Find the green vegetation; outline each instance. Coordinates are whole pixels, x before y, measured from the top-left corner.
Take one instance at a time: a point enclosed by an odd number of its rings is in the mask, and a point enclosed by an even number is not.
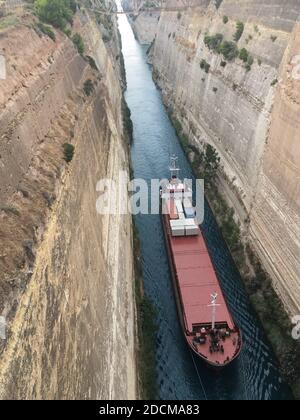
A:
[[[223,23],[226,24],[227,24],[229,20],[228,16],[223,16]]]
[[[94,89],[94,86],[92,81],[90,80],[92,79],[89,79],[85,81],[84,86],[83,88],[86,95],[89,96],[93,93]]]
[[[275,42],[277,40],[277,36],[272,35],[271,38],[272,42]]]
[[[271,86],[274,86],[278,84],[278,79],[277,78],[272,81]]]
[[[75,147],[72,145],[68,143],[66,143],[63,145],[64,159],[67,163],[70,163],[72,160],[74,155]]]
[[[225,59],[229,61],[233,60],[237,57],[239,53],[238,51],[237,44],[233,42],[229,41],[223,41],[223,35],[221,34],[217,34],[212,36],[207,35],[205,36],[204,41],[205,45],[211,50],[219,54],[222,54]]]
[[[177,19],[180,20],[182,16],[181,12],[178,12],[177,15]]]
[[[238,53],[238,49],[236,44],[232,42],[227,41],[223,41],[223,35],[221,34],[217,34],[213,36],[206,35],[204,39],[204,42],[207,47],[215,52],[219,54],[222,54],[226,60],[231,61],[237,57]]]
[[[209,73],[210,68],[210,64],[209,63],[208,64],[206,60],[202,59],[200,63],[200,67],[203,71],[204,69],[206,73]]]
[[[254,61],[253,57],[249,55],[248,58],[247,62],[245,67],[247,71],[250,71],[254,62]]]
[[[246,40],[246,42],[248,45],[250,41],[253,40],[253,36],[250,34]]]
[[[228,61],[232,61],[237,57],[239,53],[238,50],[236,43],[229,41],[224,41],[221,45],[219,49],[220,54],[222,54],[224,58]]]
[[[84,54],[85,47],[84,46],[83,40],[80,34],[76,33],[75,33],[72,38],[72,40],[74,44],[77,49],[79,54],[82,55]]]
[[[86,56],[87,61],[88,59],[89,64],[92,69],[97,71],[99,70],[94,59],[90,56]]]
[[[218,92],[218,88],[217,87],[213,87],[213,92],[216,93]]]
[[[244,26],[243,22],[239,21],[238,21],[236,25],[236,32],[233,37],[235,42],[238,42],[241,38],[243,34],[244,30]]]
[[[114,26],[111,15],[106,15],[98,14],[100,15],[96,15],[96,17],[98,24],[104,27],[105,31],[103,32],[103,36],[102,38],[105,43],[110,42],[111,38],[112,39],[114,32]]]
[[[110,33],[111,34],[106,35],[108,34],[103,34],[102,38],[105,43],[106,43],[110,42],[112,38],[112,34]]]
[[[0,212],[5,212],[7,214],[13,214],[15,216],[20,216],[20,211],[16,208],[12,206],[3,206],[5,207],[0,207]]]
[[[46,25],[41,22],[38,22],[36,25],[37,28],[44,34],[50,38],[54,41],[56,40],[56,37],[54,32],[50,27]]]
[[[19,20],[17,16],[13,15],[7,15],[2,18],[1,17],[0,26],[0,32],[6,30],[7,28],[16,26],[19,22]]]
[[[253,58],[245,48],[244,47],[241,51],[240,49],[239,57],[241,60],[245,62],[245,67],[247,71],[250,71],[254,62],[254,60]]]
[[[157,327],[156,322],[156,313],[153,305],[150,300],[146,297],[143,288],[143,276],[141,264],[140,247],[140,243],[136,226],[133,222],[133,244],[135,260],[135,291],[137,311],[138,347],[137,345],[139,381],[140,395],[143,400],[153,400],[157,397],[157,393],[155,353],[155,344]]]
[[[204,42],[207,47],[211,50],[216,51],[214,52],[219,52],[223,39],[223,35],[219,33],[213,36],[206,35],[204,39]]]
[[[205,36],[204,41],[205,45],[211,50],[218,54],[223,55],[224,59],[228,61],[232,61],[239,57],[245,64],[246,71],[250,71],[254,61],[253,57],[249,53],[246,48],[242,48],[239,52],[236,42],[229,41],[223,40],[223,35],[218,33],[218,34],[212,36],[208,35]],[[226,62],[222,61],[220,66],[225,67],[226,66]]]
[[[64,32],[66,36],[70,38],[72,34],[72,30],[70,28],[66,28],[62,31]]]
[[[64,30],[68,24],[72,24],[73,15],[76,11],[76,4],[75,0],[35,0],[34,4],[35,6],[36,12],[41,21],[48,23],[59,29]]]
[[[239,58],[246,63],[248,60],[249,56],[249,52],[247,51],[248,50],[244,48],[240,50],[239,54]]]
[[[123,113],[122,111],[123,119],[123,124],[124,130],[130,143],[132,143],[133,139],[133,125],[131,117],[131,112],[124,97],[123,98],[122,105]]]

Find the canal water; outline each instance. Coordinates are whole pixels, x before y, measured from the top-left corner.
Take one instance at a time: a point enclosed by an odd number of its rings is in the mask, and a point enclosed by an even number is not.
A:
[[[156,363],[159,398],[174,400],[261,400],[286,399],[291,396],[280,376],[272,353],[257,318],[251,308],[240,277],[222,237],[210,208],[206,206],[204,223],[202,227],[216,267],[227,300],[236,321],[242,330],[244,338],[244,348],[240,358],[225,370],[218,372],[213,371],[192,355],[185,342],[178,319],[160,218],[158,215],[140,215],[135,218],[141,242],[145,291],[157,310],[158,331],[156,341]],[[122,40],[127,80],[126,100],[132,113],[133,129],[132,160],[135,178],[142,178],[148,180],[169,177],[169,158],[173,154],[178,155],[182,178],[192,178],[192,170],[182,150],[174,129],[162,102],[161,94],[153,82],[151,68],[147,63],[146,50],[136,40],[126,16],[119,17],[119,27]]]

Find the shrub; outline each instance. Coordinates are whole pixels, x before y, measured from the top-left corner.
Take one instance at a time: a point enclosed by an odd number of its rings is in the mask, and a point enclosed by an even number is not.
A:
[[[248,53],[247,49],[243,48],[244,49],[241,49],[239,54],[239,58],[246,63],[247,62],[249,57],[249,53]]]
[[[90,66],[93,70],[97,70],[98,72],[98,68],[95,61],[91,56],[87,56],[86,58],[88,61]],[[117,61],[119,58],[119,56],[117,56],[116,59]]]
[[[218,92],[218,88],[214,87],[213,88],[213,92],[216,93]]]
[[[65,143],[63,146],[64,156],[64,160],[68,163],[70,163],[72,160],[74,155],[75,147],[72,145],[68,143]]]
[[[243,22],[239,21],[238,21],[236,25],[236,33],[234,35],[234,41],[238,42],[241,38],[243,34],[244,30],[244,26]]]
[[[80,34],[77,33],[73,35],[72,40],[74,44],[77,49],[79,54],[83,55],[85,49],[84,45],[83,40]]]
[[[231,61],[235,59],[238,55],[238,49],[236,43],[229,41],[225,41],[220,45],[219,50],[219,52],[223,55],[226,60]]]
[[[226,67],[227,63],[226,61],[221,61],[220,66],[224,68]]]
[[[110,32],[107,36],[107,34],[103,34],[102,38],[105,43],[111,42],[109,41],[112,39],[112,35]]]
[[[40,22],[36,24],[38,25],[37,26],[40,31],[54,41],[56,40],[56,38],[55,34],[52,29],[48,26]]]
[[[53,26],[62,30],[66,27],[67,23],[72,24],[72,17],[76,10],[76,4],[74,0],[35,0],[35,6],[36,12],[38,16],[41,20],[45,22],[53,25]]]
[[[278,79],[274,79],[271,84],[271,86],[273,86],[277,85],[278,81]]]
[[[84,86],[84,91],[87,96],[89,96],[93,93],[94,89],[94,87],[93,82],[89,79],[85,81]]]
[[[72,33],[72,32],[70,28],[66,28],[62,31],[64,32],[66,36],[70,38]]]
[[[272,35],[271,38],[272,42],[275,42],[277,40],[277,36]]]
[[[175,129],[177,133],[178,134],[180,135],[182,133],[183,129],[181,122],[176,118],[175,117],[173,121]]]
[[[248,55],[248,59],[247,62],[251,67],[253,65],[254,61],[253,57],[250,55]]]
[[[0,207],[0,212],[2,211],[6,213],[7,214],[12,214],[16,216],[20,216],[20,211],[14,207],[12,206],[3,206],[5,207]]]
[[[227,24],[229,20],[228,16],[224,16],[223,19],[223,23],[226,24]]]
[[[181,12],[178,12],[177,15],[177,19],[180,20],[182,16]]]
[[[207,61],[203,59],[200,64],[200,68],[204,70],[205,70],[206,73],[209,73],[210,68],[210,64],[206,62]]]
[[[206,35],[208,36],[205,36],[204,41],[205,45],[210,49],[218,52],[221,44],[223,40],[223,35],[221,34],[217,34],[213,36]]]

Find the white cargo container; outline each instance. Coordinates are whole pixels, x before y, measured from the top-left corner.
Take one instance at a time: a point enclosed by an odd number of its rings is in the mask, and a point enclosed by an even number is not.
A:
[[[182,203],[181,201],[176,199],[175,202],[175,203],[177,210],[178,213],[184,213],[184,212],[183,208]]]
[[[185,226],[185,235],[188,236],[197,236],[199,233],[200,232],[198,227],[196,225],[192,226],[187,226],[189,225]]]
[[[184,213],[179,213],[178,212],[179,220],[186,220],[185,217]]]
[[[184,229],[185,223],[185,219],[181,220],[180,219],[178,220],[170,220],[170,223],[171,227],[183,227]]]
[[[175,237],[181,237],[185,236],[185,230],[184,226],[176,226],[171,228],[172,236]]]
[[[194,219],[193,219],[185,219],[185,226],[194,226],[195,228],[196,224]]]
[[[187,198],[184,198],[183,203],[184,208],[193,208],[193,206],[191,200]]]

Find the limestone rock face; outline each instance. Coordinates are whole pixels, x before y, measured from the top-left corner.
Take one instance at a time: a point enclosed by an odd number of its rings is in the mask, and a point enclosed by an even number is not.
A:
[[[162,91],[165,102],[172,110],[193,142],[201,148],[203,142],[211,143],[219,152],[226,180],[222,188],[229,202],[235,209],[238,216],[247,229],[248,235],[261,256],[289,312],[300,313],[300,286],[299,185],[300,149],[297,134],[299,115],[299,103],[298,94],[299,82],[291,76],[300,60],[292,68],[291,61],[297,53],[299,25],[294,30],[300,11],[300,3],[296,0],[287,0],[284,4],[279,0],[260,1],[256,0],[224,0],[220,2],[203,0],[191,2],[192,8],[181,13],[162,12],[152,53],[155,77]],[[238,58],[232,61],[224,60],[223,56],[208,49],[204,42],[205,35],[222,34],[225,40],[232,41],[236,30],[237,20],[244,23],[244,31],[238,43],[238,49],[246,48],[255,61],[247,70],[243,61]],[[168,5],[181,3],[170,0]],[[208,71],[202,63],[210,64]]]
[[[264,153],[262,167],[260,172],[256,194],[251,215],[251,235],[254,239],[258,238],[257,245],[264,262],[276,280],[275,284],[285,303],[295,314],[299,312],[300,292],[300,157],[299,127],[300,123],[300,25],[298,22],[292,34],[281,66],[279,78],[280,82],[275,97],[270,129]]]
[[[131,220],[130,216],[105,216],[97,214],[96,203],[102,193],[96,191],[97,182],[103,178],[118,180],[119,171],[128,171],[127,145],[124,137],[121,108],[122,102],[119,68],[115,52],[119,47],[117,40],[111,52],[102,39],[100,29],[89,15],[80,13],[74,21],[74,31],[81,33],[85,43],[87,55],[92,56],[100,71],[94,70],[89,63],[80,56],[70,40],[57,32],[55,42],[32,28],[32,16],[22,16],[18,25],[0,34],[0,54],[6,54],[7,78],[0,81],[0,304],[0,314],[5,316],[7,325],[6,340],[0,340],[0,398],[127,399],[136,397],[135,328]],[[66,142],[75,145],[74,159],[67,165],[64,159],[63,146]],[[88,79],[93,83],[93,92],[88,96],[84,91],[84,84]]]
[[[149,45],[154,41],[156,35],[158,23],[160,18],[160,12],[153,12],[149,13],[145,12],[139,15],[136,19],[132,21],[132,26],[140,44]]]
[[[160,17],[160,12],[154,10],[150,11],[141,12],[136,15],[133,14],[129,16],[130,22],[135,35],[140,43],[146,45],[151,45],[155,38]],[[160,6],[160,2],[155,0],[151,2],[147,1],[140,0],[136,1],[130,0],[123,0],[122,3],[123,9],[126,11],[133,11],[136,4],[139,8],[144,7],[148,8],[150,4],[153,7]]]

